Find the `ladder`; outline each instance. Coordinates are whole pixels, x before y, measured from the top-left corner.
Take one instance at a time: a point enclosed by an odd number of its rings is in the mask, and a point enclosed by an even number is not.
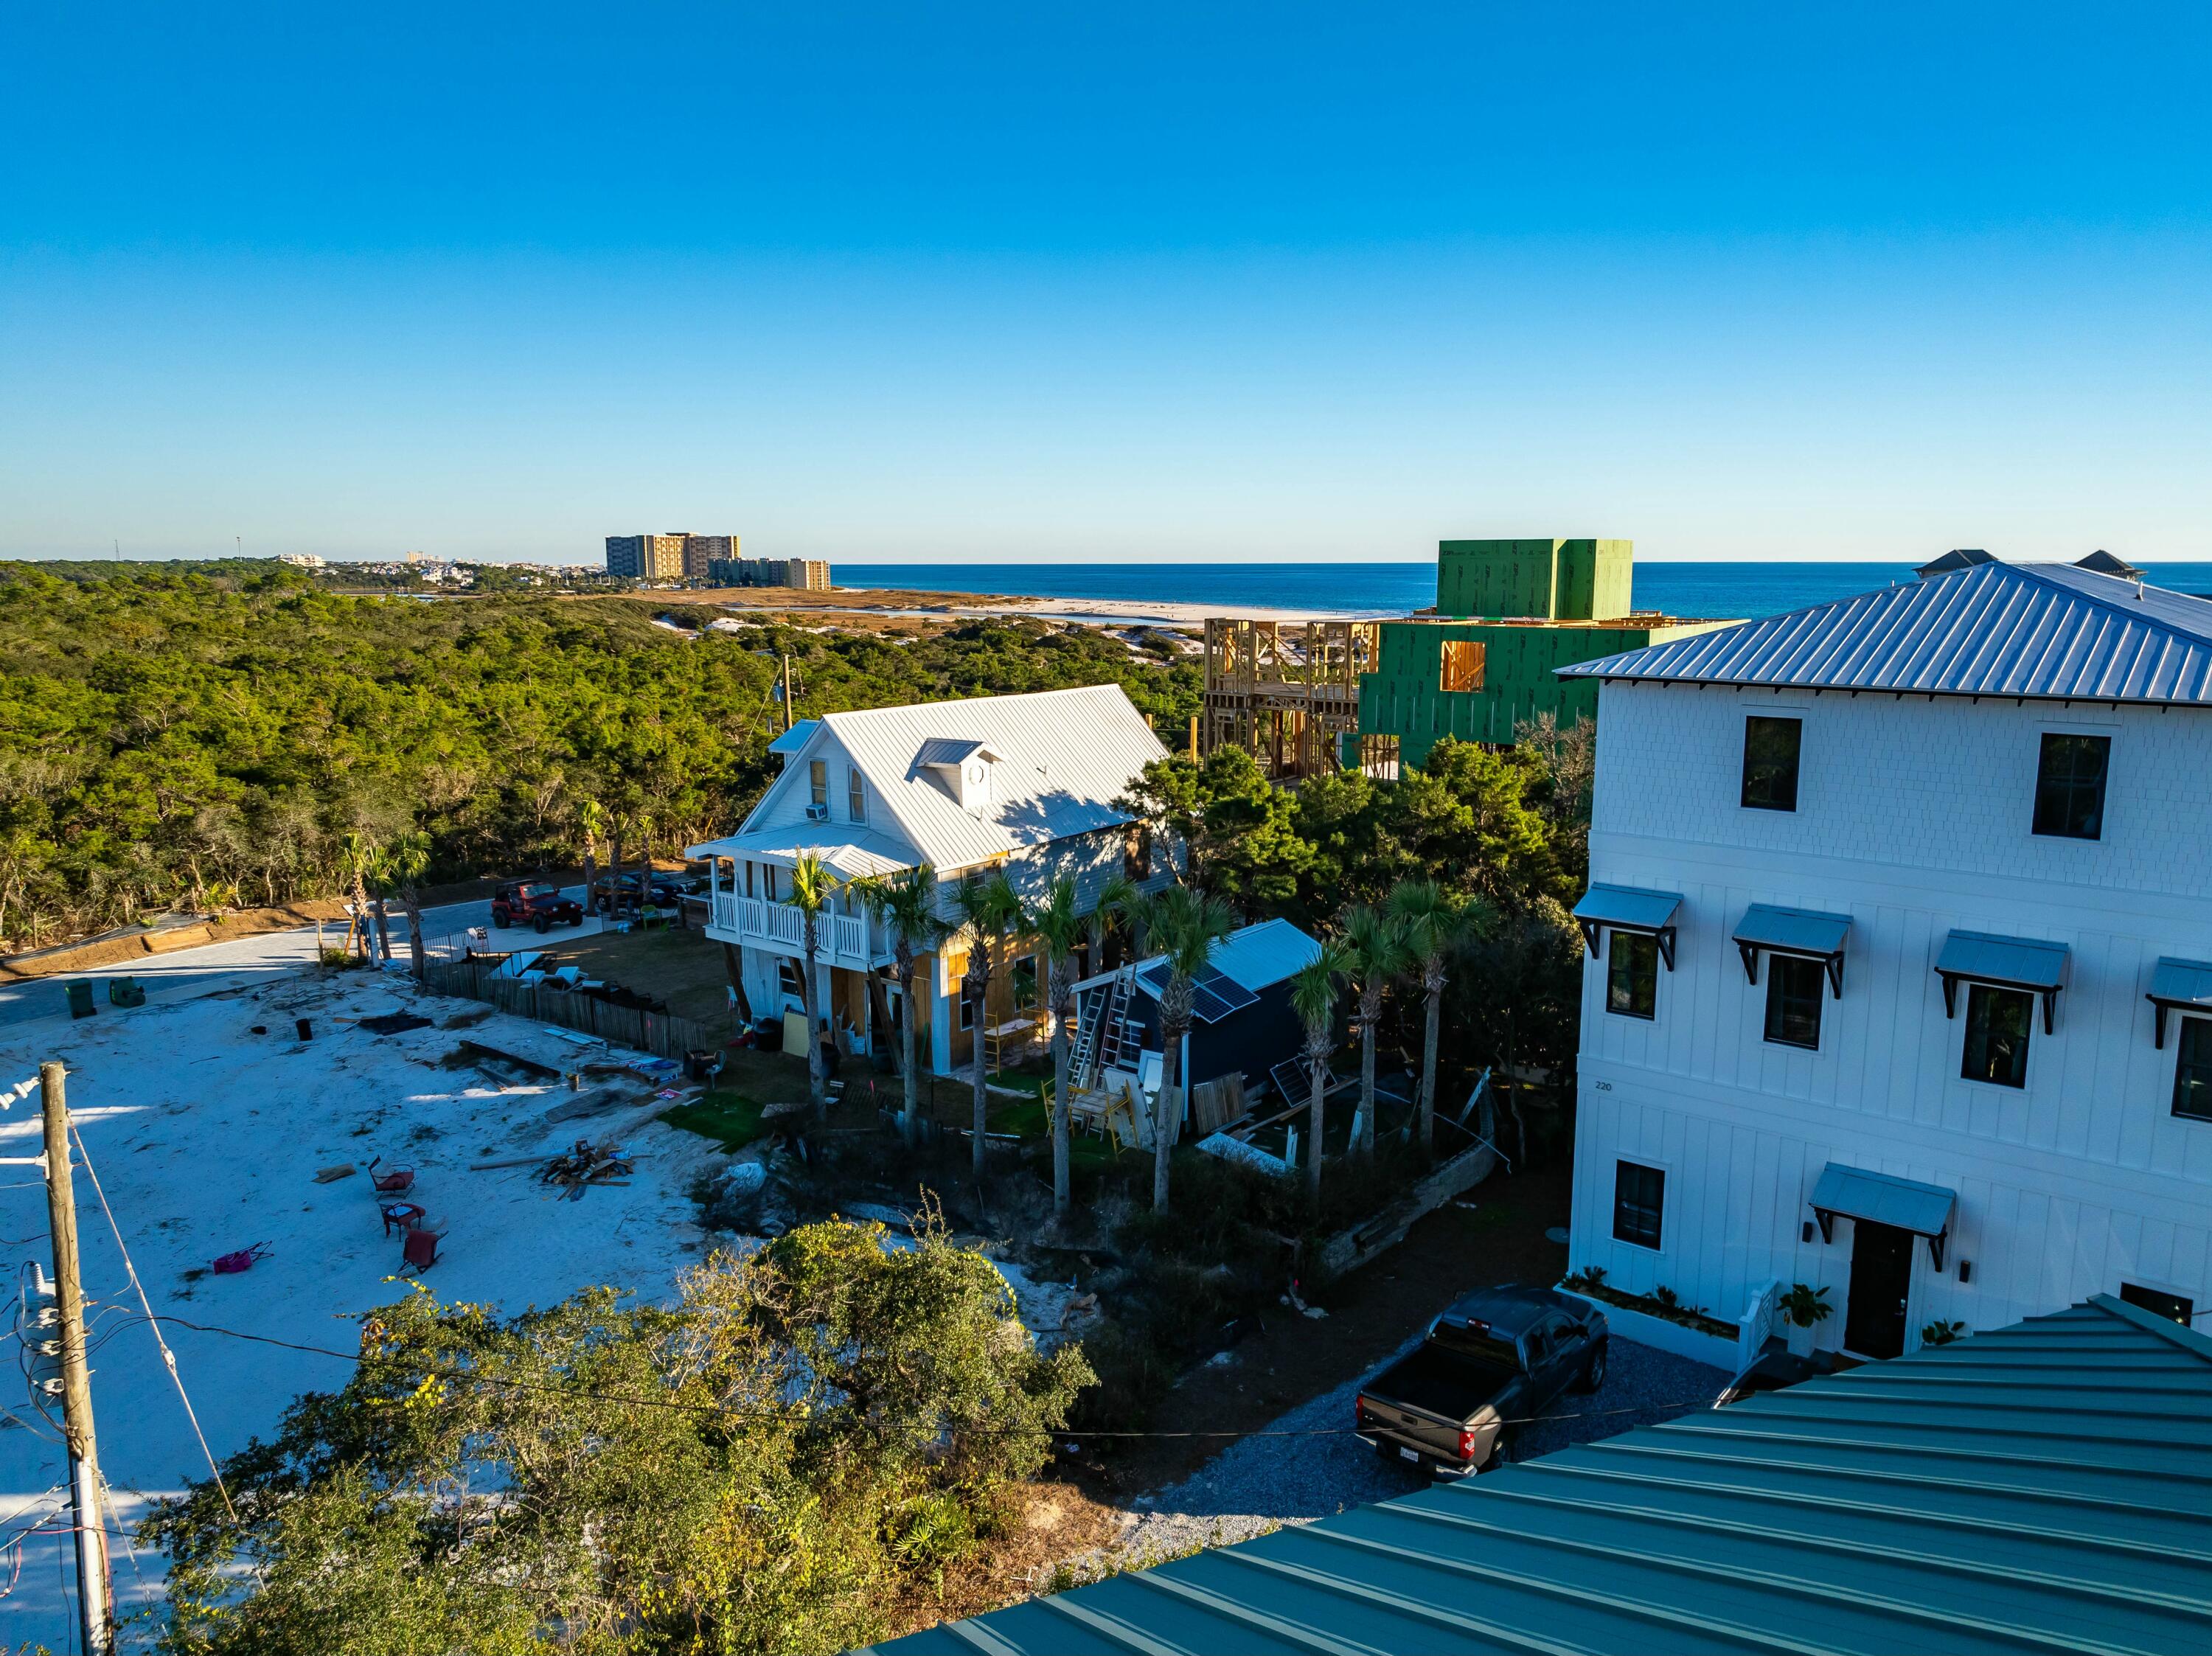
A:
[[[1103,1068],[1123,1065],[1127,1035],[1127,1010],[1133,988],[1134,968],[1124,968],[1115,978],[1107,992],[1105,1004],[1097,1018],[1080,1027],[1071,1069],[1075,1087],[1093,1088]]]

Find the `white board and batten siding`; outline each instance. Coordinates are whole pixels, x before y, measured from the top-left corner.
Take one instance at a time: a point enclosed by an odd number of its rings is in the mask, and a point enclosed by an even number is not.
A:
[[[1838,1218],[1832,1241],[1802,1240],[1813,1185],[1831,1161],[1942,1186],[1958,1193],[1942,1271],[1915,1247],[1906,1345],[1933,1319],[1996,1327],[2132,1283],[2212,1306],[2212,1125],[2172,1113],[2178,1040],[2155,1051],[2147,988],[2160,956],[2212,961],[2212,710],[1785,689],[1612,680],[1601,688],[1591,858],[1593,882],[1680,894],[1675,971],[1659,970],[1653,1020],[1609,1012],[1603,963],[1585,963],[1571,1264],[1603,1267],[1609,1284],[1639,1292],[1662,1285],[1729,1319],[1765,1280],[1826,1285],[1838,1314],[1820,1328],[1823,1346],[1839,1344],[1851,1256],[1851,1222]],[[1953,929],[2062,943],[2071,951],[2051,1035],[2035,1021],[2022,1089],[1960,1078],[1966,998],[1948,1020],[1934,961]],[[1730,935],[1753,902],[1850,916],[1840,1000],[1824,996],[1819,1051],[1771,1044],[1763,1038],[1768,964],[1752,987]],[[2107,736],[2112,743],[2102,836],[2093,842],[2031,834],[2039,739],[2048,731]],[[1796,810],[1750,810],[1741,804],[1745,719],[1756,713],[1803,721]],[[1623,1158],[1666,1172],[1661,1246],[1656,1252],[1613,1238],[1613,1180]]]

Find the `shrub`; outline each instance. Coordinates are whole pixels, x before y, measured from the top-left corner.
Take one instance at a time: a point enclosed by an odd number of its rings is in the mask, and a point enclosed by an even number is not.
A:
[[[159,1505],[140,1531],[173,1561],[160,1643],[174,1653],[344,1650],[355,1656],[421,1652],[832,1651],[871,1641],[899,1593],[936,1587],[945,1568],[996,1526],[1009,1482],[1036,1472],[1091,1371],[1074,1348],[1042,1356],[1018,1325],[1006,1285],[988,1261],[926,1229],[911,1248],[887,1250],[880,1226],[804,1226],[744,1261],[719,1254],[685,1277],[674,1308],[627,1308],[605,1288],[503,1322],[484,1307],[441,1304],[422,1290],[363,1318],[361,1365],[343,1391],[295,1400],[272,1442],[254,1442],[224,1465],[229,1499],[205,1483]]]

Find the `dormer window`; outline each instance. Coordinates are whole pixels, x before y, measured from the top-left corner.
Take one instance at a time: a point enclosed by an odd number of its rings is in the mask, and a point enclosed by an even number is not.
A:
[[[988,743],[975,739],[934,738],[924,743],[915,761],[918,767],[935,776],[963,809],[979,812],[991,804],[993,769],[1001,758]]]

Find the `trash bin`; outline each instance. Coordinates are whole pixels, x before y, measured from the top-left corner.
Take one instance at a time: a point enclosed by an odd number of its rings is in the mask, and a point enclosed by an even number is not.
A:
[[[131,978],[121,977],[108,980],[108,997],[112,1004],[124,1008],[143,1006],[146,998],[145,990]]]
[[[96,1010],[91,983],[84,980],[72,980],[64,985],[67,1003],[72,1017],[76,1019],[94,1016]]]

